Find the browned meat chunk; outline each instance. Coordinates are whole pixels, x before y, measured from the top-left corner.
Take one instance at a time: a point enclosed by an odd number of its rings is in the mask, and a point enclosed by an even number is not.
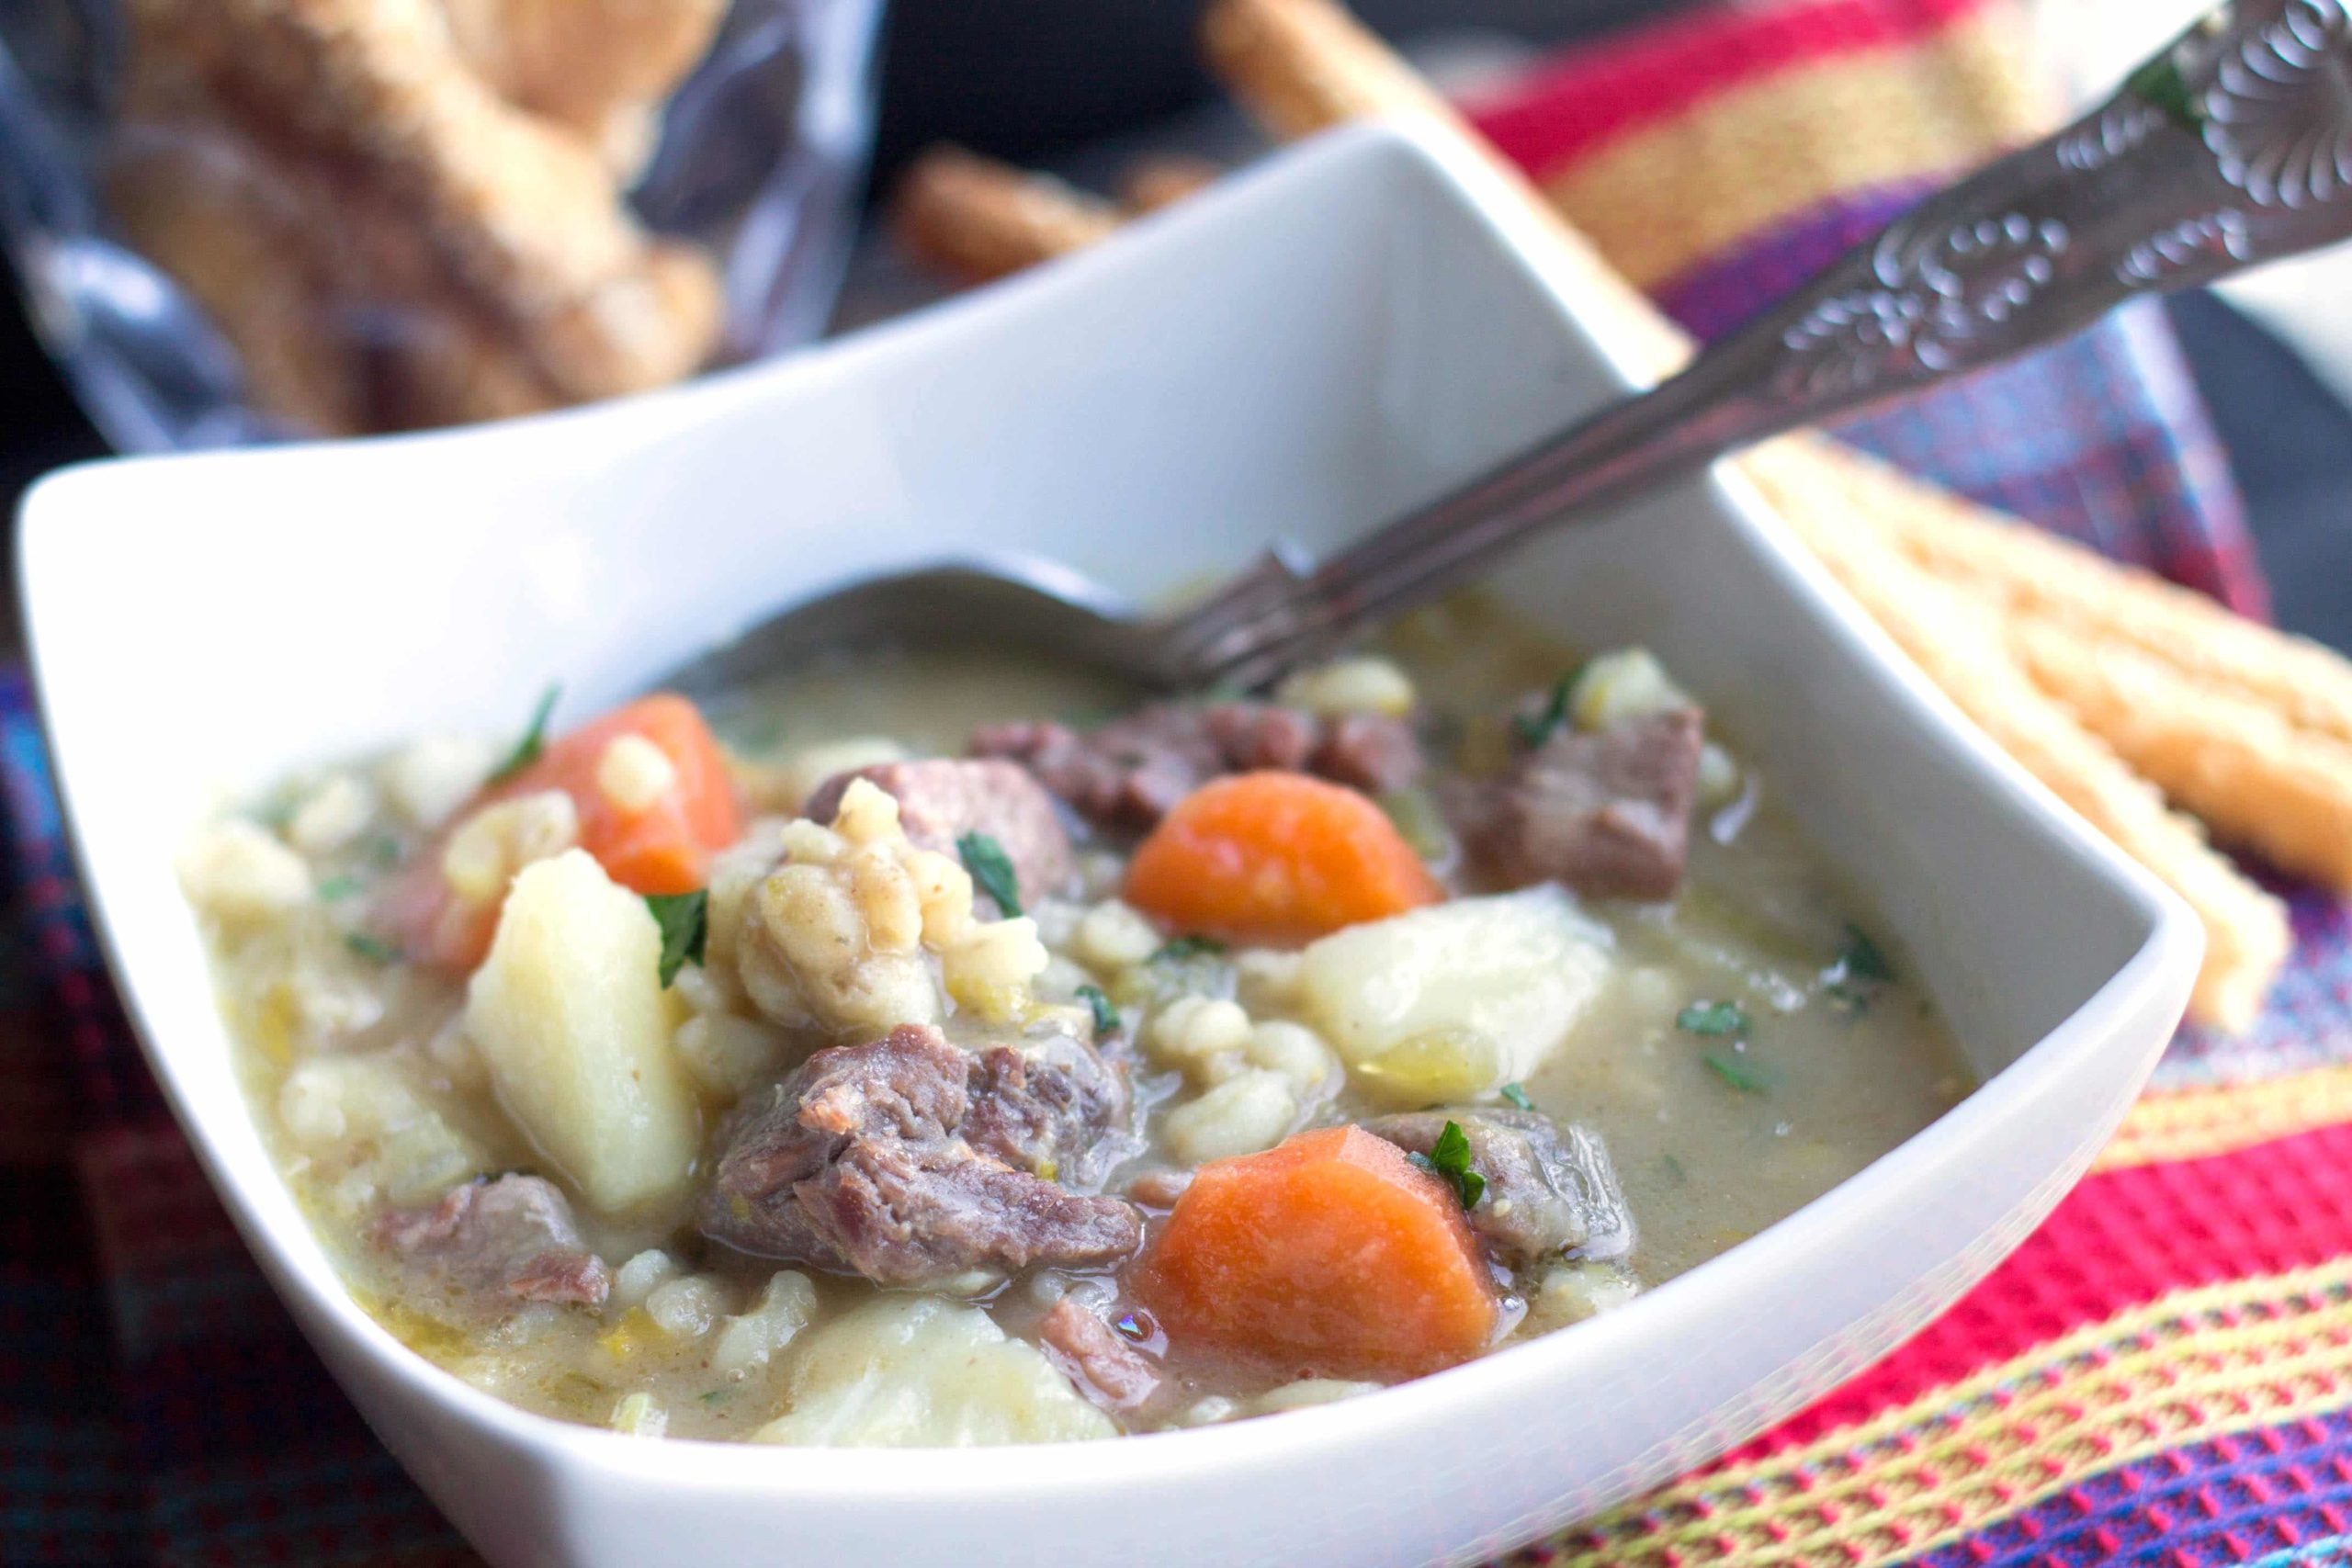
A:
[[[494,1179],[478,1179],[453,1188],[432,1208],[388,1211],[375,1225],[375,1240],[413,1267],[436,1278],[469,1311],[501,1312],[506,1301],[565,1303],[601,1306],[609,1286],[603,1260],[585,1247],[567,1199],[549,1181],[536,1176],[510,1174]]]
[[[936,759],[915,761],[882,763],[835,776],[820,785],[803,808],[803,816],[829,823],[851,781],[865,778],[899,800],[901,825],[914,844],[953,855],[961,835],[976,832],[992,837],[1010,859],[1023,899],[1065,891],[1075,877],[1076,855],[1052,795],[1024,768],[1005,761]]]
[[[1125,1201],[1071,1190],[1098,1183],[1104,1165],[1131,1146],[1113,1130],[1126,1119],[1125,1086],[1087,1044],[1057,1035],[1041,1043],[965,1051],[931,1026],[904,1025],[875,1043],[821,1050],[735,1122],[699,1213],[703,1234],[741,1251],[863,1276],[883,1285],[918,1287],[977,1270],[1014,1271],[1033,1265],[1098,1266],[1128,1256],[1141,1242],[1140,1214]]]
[[[1479,1201],[1465,1214],[1471,1228],[1499,1260],[1519,1266],[1554,1256],[1583,1259],[1611,1259],[1625,1256],[1633,1245],[1633,1222],[1604,1149],[1596,1137],[1580,1127],[1562,1127],[1539,1112],[1478,1108],[1410,1112],[1365,1122],[1365,1130],[1411,1153],[1430,1155],[1449,1120],[1460,1125],[1469,1144],[1471,1168],[1487,1183]]]
[[[1407,786],[1421,773],[1422,758],[1412,730],[1403,720],[1366,715],[1326,720],[1299,710],[1263,703],[1156,704],[1085,734],[1046,720],[984,728],[973,739],[974,754],[1019,761],[1080,814],[1101,825],[1145,830],[1198,785],[1224,773],[1261,770],[1310,772],[1376,795]]]
[[[1051,1359],[1096,1403],[1114,1412],[1131,1412],[1146,1404],[1161,1386],[1160,1374],[1150,1359],[1096,1314],[1067,1295],[1052,1307],[1038,1325],[1037,1335]]]
[[[1563,728],[1518,761],[1501,779],[1465,786],[1452,796],[1455,824],[1473,858],[1487,872],[1513,886],[1555,880],[1588,896],[1654,899],[1671,897],[1682,876],[1703,736],[1701,714],[1688,708],[1627,719],[1595,733]]]

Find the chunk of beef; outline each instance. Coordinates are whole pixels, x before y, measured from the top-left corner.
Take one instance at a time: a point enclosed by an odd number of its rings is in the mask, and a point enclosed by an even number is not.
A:
[[[1006,761],[935,759],[882,763],[839,774],[820,785],[803,808],[803,816],[829,823],[851,781],[863,777],[898,799],[902,828],[914,844],[953,855],[960,836],[976,831],[993,838],[1011,860],[1023,898],[1064,891],[1075,877],[1076,855],[1052,795],[1023,767]]]
[[[1449,1120],[1460,1125],[1469,1144],[1471,1168],[1487,1182],[1482,1199],[1465,1215],[1472,1229],[1500,1260],[1519,1266],[1554,1256],[1585,1259],[1613,1259],[1628,1254],[1633,1245],[1633,1221],[1601,1142],[1584,1128],[1560,1125],[1539,1112],[1471,1107],[1390,1115],[1366,1123],[1364,1129],[1410,1153],[1430,1155]]]
[[[477,1179],[453,1188],[431,1208],[388,1211],[377,1219],[375,1242],[446,1287],[463,1307],[483,1314],[505,1310],[499,1300],[603,1304],[609,1283],[602,1259],[586,1248],[567,1199],[552,1183],[537,1176],[508,1174],[493,1179]]]
[[[1624,719],[1598,733],[1564,728],[1518,760],[1500,779],[1463,786],[1450,797],[1455,825],[1476,863],[1513,887],[1554,880],[1589,896],[1661,899],[1672,897],[1682,876],[1703,736],[1701,714],[1687,708]]]
[[[1419,776],[1423,760],[1410,726],[1398,719],[1367,714],[1327,719],[1293,708],[1262,703],[1154,704],[1086,734],[1047,720],[988,727],[976,733],[971,749],[976,755],[1019,761],[1080,814],[1101,825],[1146,830],[1198,785],[1225,773],[1265,770],[1313,773],[1374,794],[1403,788]]]
[[[1114,1412],[1131,1412],[1148,1404],[1162,1384],[1160,1373],[1149,1358],[1099,1315],[1070,1296],[1063,1296],[1038,1324],[1037,1334],[1048,1355],[1094,1402]]]
[[[1125,1085],[1088,1045],[1058,1035],[1026,1049],[1005,1045],[967,1052],[928,1025],[906,1025],[870,1043],[821,1050],[735,1121],[698,1216],[704,1235],[741,1251],[863,1276],[885,1286],[923,1286],[978,1270],[1012,1271],[1037,1264],[1093,1267],[1125,1258],[1141,1243],[1141,1217],[1130,1203],[1070,1190],[1100,1179],[1103,1146],[1127,1114]]]

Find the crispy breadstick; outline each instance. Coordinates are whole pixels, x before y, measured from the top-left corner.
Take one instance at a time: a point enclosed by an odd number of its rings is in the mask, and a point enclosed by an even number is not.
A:
[[[726,0],[437,0],[459,54],[469,67],[511,104],[569,125],[603,149],[640,140],[629,130],[706,53],[726,9]]]
[[[2003,652],[1998,626],[1892,549],[1870,538],[1838,446],[1824,438],[1801,435],[1769,444],[1743,458],[1743,467],[1802,538],[1948,694],[2046,785],[2185,897],[2207,926],[2208,951],[2191,1005],[2192,1016],[2233,1030],[2250,1024],[2291,942],[2284,908],[2210,849],[2193,822],[2165,808],[2160,797]],[[1664,376],[1688,362],[1691,342],[1590,250],[1525,177],[1505,161],[1396,56],[1331,0],[1212,0],[1201,25],[1209,62],[1237,97],[1276,135],[1296,136],[1363,116],[1408,118],[1461,137],[1556,237],[1554,260],[1599,307],[1616,350]],[[1932,488],[1906,479],[1911,491],[1933,495]]]
[[[1207,159],[1181,154],[1158,154],[1138,159],[1123,172],[1119,187],[1121,202],[1131,214],[1145,214],[1174,205],[1214,183],[1224,172],[1222,166]]]
[[[367,427],[363,372],[346,339],[333,328],[330,282],[302,252],[305,225],[297,205],[240,144],[190,123],[142,128],[117,141],[106,178],[110,209],[133,248],[175,277],[218,331],[236,347],[246,395],[258,411],[296,429],[325,434],[354,434]]]
[[[1123,216],[1112,204],[1046,175],[1035,174],[944,144],[922,154],[906,173],[895,199],[894,226],[899,242],[916,259],[967,281],[982,282],[1003,276],[1105,238],[1120,225]]]
[[[462,64],[434,0],[138,0],[138,60],[167,56],[170,73],[197,81],[259,144],[293,146],[397,206],[454,288],[503,321],[565,401],[600,397],[673,380],[700,366],[714,342],[718,306],[718,277],[699,254],[654,246],[628,216],[599,156],[575,137],[510,106]],[[169,50],[147,47],[168,35]]]
[[[2250,1026],[2293,941],[2283,904],[2252,884],[2208,845],[2193,821],[2167,808],[2156,790],[2034,683],[2007,653],[1994,612],[1933,579],[1866,525],[1855,492],[1824,478],[1832,475],[1798,439],[1759,447],[1745,467],[1787,525],[1932,681],[1992,739],[2091,824],[2179,894],[2206,926],[2207,953],[2189,1005],[2192,1019],[2234,1032]]]
[[[2165,662],[2191,680],[2267,705],[2296,728],[2352,745],[2352,664],[2331,649],[2236,615],[2204,595],[2086,550],[1958,496],[1928,491],[1883,465],[1870,463],[1871,472],[1857,477],[1891,503],[1902,490],[1903,502],[1874,507],[1871,518],[1908,553],[1945,579],[1963,584],[1998,603],[2073,626],[2086,637],[2125,643]]]
[[[2352,747],[2294,728],[2274,708],[2239,694],[2205,686],[2183,676],[2175,665],[2118,640],[2093,640],[2067,622],[2012,612],[2003,619],[2010,642],[2037,682],[2143,775],[2223,835],[2260,851],[2273,864],[2341,891],[2352,891]]]

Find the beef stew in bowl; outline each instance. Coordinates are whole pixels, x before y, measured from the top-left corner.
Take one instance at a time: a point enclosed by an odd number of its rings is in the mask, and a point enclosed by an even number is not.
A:
[[[647,697],[558,737],[544,706],[519,741],[428,739],[299,780],[200,830],[179,869],[206,925],[243,1080],[272,1153],[357,1300],[406,1344],[467,1382],[530,1410],[638,1433],[803,1444],[928,1446],[1068,1439],[1222,1422],[1369,1391],[1615,1309],[1803,1205],[1928,1123],[1975,1081],[1865,911],[1804,848],[1735,739],[1638,647],[1578,660],[1478,600],[1411,617],[1377,650],[1295,676],[1268,700],[1128,701],[1083,675],[1012,658],[885,650],[827,660],[700,712],[674,696]]]

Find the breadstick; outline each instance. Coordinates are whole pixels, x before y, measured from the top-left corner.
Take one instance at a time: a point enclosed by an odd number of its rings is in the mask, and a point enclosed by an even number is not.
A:
[[[2172,664],[2123,642],[2088,638],[2072,623],[2012,611],[2002,618],[2011,644],[2037,682],[2141,773],[2224,836],[2260,851],[2273,864],[2341,891],[2352,891],[2352,747],[2297,729],[2271,707],[2237,694],[2199,684]]]
[[[1939,687],[1993,739],[2092,825],[2183,897],[2206,927],[2207,949],[2189,1007],[2191,1019],[2233,1032],[2249,1027],[2292,943],[2286,909],[2211,849],[2193,821],[2166,807],[2157,790],[2034,683],[2007,650],[1993,612],[1935,580],[1867,525],[1852,491],[1822,481],[1825,470],[1797,440],[1759,447],[1747,465],[1748,475],[1809,550]]]
[[[900,243],[918,260],[968,281],[982,282],[1003,276],[1108,237],[1123,221],[1115,206],[1046,175],[1036,175],[949,145],[926,151],[910,168],[896,197],[894,224]]]
[[[667,95],[707,51],[727,8],[725,0],[438,0],[452,39],[467,64],[512,104],[569,125],[603,149],[635,140],[625,129]]]
[[[171,73],[200,83],[257,143],[288,146],[397,206],[453,287],[501,320],[564,400],[586,400],[671,381],[700,366],[716,340],[718,280],[699,253],[654,245],[628,214],[599,156],[579,139],[512,107],[464,66],[434,0],[137,0],[134,62],[166,52],[145,45],[168,35]]]
[[[2250,1025],[2292,942],[2283,907],[2207,846],[2195,823],[2166,808],[2159,795],[2062,706],[2049,698],[2003,650],[1997,626],[1894,550],[1870,537],[1839,448],[1826,438],[1796,435],[1766,445],[1743,458],[1743,467],[1796,533],[1949,696],[2047,786],[2188,900],[2207,928],[2207,953],[2191,1004],[2191,1016],[2233,1031]],[[1378,39],[1331,0],[1213,0],[1203,18],[1203,40],[1212,65],[1244,106],[1277,135],[1295,136],[1367,115],[1408,118],[1460,136],[1557,238],[1553,258],[1600,307],[1616,349],[1666,375],[1688,362],[1690,340],[1603,263],[1528,182]]]
[[[1213,161],[1182,154],[1159,154],[1138,159],[1122,174],[1119,189],[1122,205],[1132,214],[1148,213],[1171,206],[1208,186],[1223,175],[1223,168]]]
[[[1897,471],[1856,455],[1857,479],[1891,502],[1903,491],[1903,503],[1874,506],[1871,518],[1910,555],[1939,575],[2012,607],[2074,626],[2085,637],[2124,643],[2173,666],[2187,678],[2268,705],[2296,728],[2352,745],[2352,664],[2331,649],[2239,616],[2200,593],[2109,559],[1960,497],[1926,490]]]

